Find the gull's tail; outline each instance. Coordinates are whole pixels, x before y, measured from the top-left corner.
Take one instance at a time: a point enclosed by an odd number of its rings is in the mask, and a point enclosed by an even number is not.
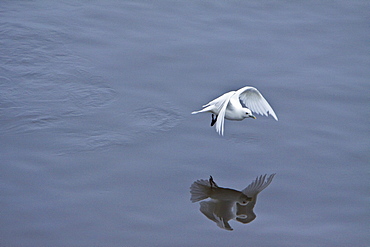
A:
[[[196,202],[202,200],[203,200],[209,197],[212,189],[211,184],[209,180],[207,180],[201,179],[196,181],[190,186],[191,200],[192,202]]]
[[[198,111],[194,111],[190,114],[195,114],[205,112],[213,112],[211,111],[215,108],[213,106],[209,106],[205,105],[202,107],[206,107]]]
[[[209,112],[213,113],[217,115],[218,114],[217,112],[219,111],[218,106],[216,106],[212,104],[210,104],[211,102],[207,104],[202,106],[204,108],[198,111],[194,111],[190,114],[195,114],[205,112]]]
[[[202,110],[198,111],[194,111],[190,113],[192,114],[196,114],[202,112]]]

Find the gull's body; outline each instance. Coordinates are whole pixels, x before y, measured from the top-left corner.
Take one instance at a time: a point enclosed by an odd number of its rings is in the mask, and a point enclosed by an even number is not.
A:
[[[240,121],[246,118],[255,118],[252,112],[263,115],[268,116],[268,114],[272,115],[276,121],[278,120],[277,116],[269,104],[259,91],[255,87],[246,86],[236,91],[232,91],[224,94],[205,105],[203,105],[203,110],[191,112],[195,114],[203,112],[208,112],[212,113],[212,119],[211,126],[216,125],[216,131],[221,135],[223,135],[224,129],[224,119],[232,120],[236,121]],[[216,115],[216,118],[213,116]]]
[[[257,195],[270,184],[275,174],[271,174],[266,180],[266,175],[258,177],[247,187],[241,191],[220,187],[214,182],[212,177],[208,180],[201,179],[194,182],[191,186],[191,201],[194,202],[200,201],[200,206],[200,211],[208,218],[216,223],[221,228],[228,230],[233,230],[227,221],[233,219],[245,224],[252,221],[257,217],[253,211],[257,199]],[[211,198],[207,201],[201,201],[201,200],[208,199],[206,198]]]

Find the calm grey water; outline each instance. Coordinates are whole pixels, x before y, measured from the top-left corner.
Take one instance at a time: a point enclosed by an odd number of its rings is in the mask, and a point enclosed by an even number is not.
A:
[[[369,246],[369,170],[370,152],[369,105],[370,99],[369,14],[369,1],[112,1],[0,1],[0,163],[1,167],[0,246]],[[220,186],[243,189],[258,175],[276,173],[274,180],[259,196],[255,210],[257,218],[247,226],[231,221],[234,232],[222,230],[200,213],[198,203],[191,203],[189,189],[192,182],[212,175]],[[240,122],[226,121],[225,137],[219,136],[209,125],[211,118],[208,114],[191,115],[190,112],[225,92],[253,84],[269,100],[280,120],[260,116]]]

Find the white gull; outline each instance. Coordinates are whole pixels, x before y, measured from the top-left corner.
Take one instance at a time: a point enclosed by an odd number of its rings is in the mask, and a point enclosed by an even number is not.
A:
[[[232,120],[236,121],[240,121],[246,118],[257,118],[251,113],[254,112],[261,115],[269,116],[268,114],[272,116],[277,121],[279,120],[274,111],[267,101],[258,90],[254,87],[246,86],[236,91],[231,91],[222,95],[206,104],[202,110],[192,112],[192,114],[195,114],[204,112],[208,112],[212,113],[212,119],[211,126],[216,125],[216,131],[222,136],[224,132],[224,119]]]

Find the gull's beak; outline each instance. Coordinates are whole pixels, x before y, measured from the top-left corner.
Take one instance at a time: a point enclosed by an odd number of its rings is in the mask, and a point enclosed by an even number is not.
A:
[[[250,115],[250,118],[256,119],[257,118],[253,115]]]

